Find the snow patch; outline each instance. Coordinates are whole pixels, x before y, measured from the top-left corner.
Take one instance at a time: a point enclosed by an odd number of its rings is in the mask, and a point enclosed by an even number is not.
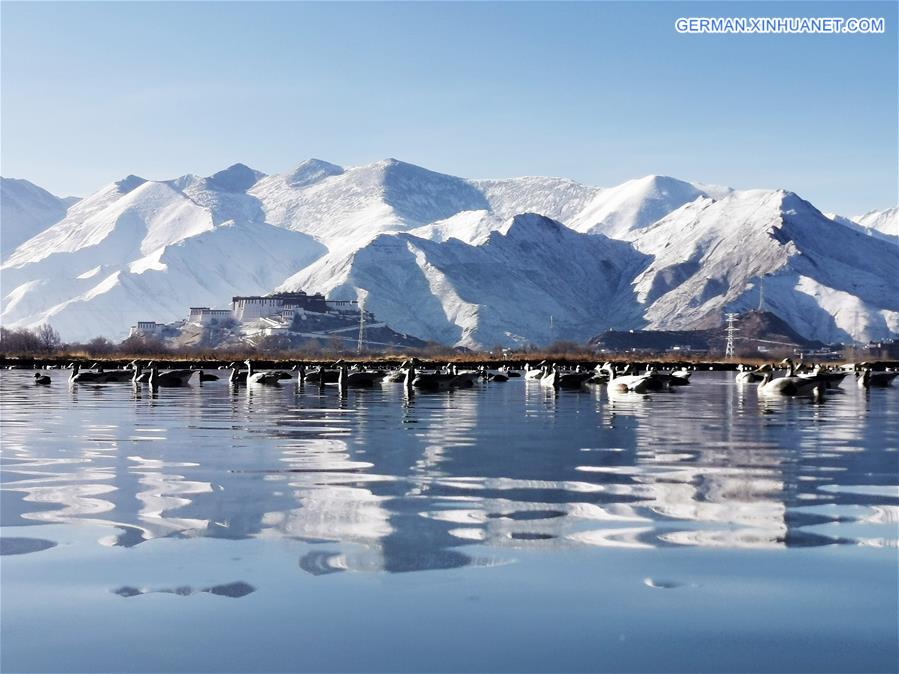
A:
[[[75,277],[80,280],[88,279],[93,277],[97,275],[101,270],[103,265],[97,265],[91,269]]]

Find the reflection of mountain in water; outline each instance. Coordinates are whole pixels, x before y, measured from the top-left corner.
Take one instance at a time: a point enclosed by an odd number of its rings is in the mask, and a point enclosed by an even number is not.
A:
[[[199,593],[204,593],[233,598],[241,598],[256,591],[252,585],[242,581],[235,582],[198,589],[190,586],[181,586],[170,588],[147,589],[130,586],[122,586],[112,590],[113,593],[126,598],[152,593],[173,594],[180,596],[188,596]]]
[[[281,388],[231,391],[225,384],[136,395],[126,386],[54,388],[40,407],[33,406],[33,391],[10,384],[17,373],[2,378],[4,526],[57,522],[103,525],[118,531],[101,542],[126,546],[163,536],[298,538],[315,546],[298,561],[302,570],[318,576],[346,570],[400,572],[492,563],[503,551],[521,548],[702,546],[771,547],[838,544],[896,545],[899,498],[895,485],[898,429],[893,392],[845,390],[818,405],[796,400],[760,404],[753,390],[736,390],[730,376],[698,373],[689,390],[610,399],[604,389],[556,393],[521,381],[444,394],[406,397],[398,385],[339,397],[335,390]]]

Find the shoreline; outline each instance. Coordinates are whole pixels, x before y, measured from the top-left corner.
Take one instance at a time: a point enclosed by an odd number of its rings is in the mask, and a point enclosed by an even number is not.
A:
[[[83,365],[97,363],[108,369],[122,368],[135,360],[146,364],[152,360],[163,368],[230,369],[230,363],[237,362],[239,370],[248,357],[258,369],[287,369],[300,364],[310,367],[329,367],[339,359],[351,365],[360,364],[395,367],[412,356],[396,354],[373,355],[321,354],[307,354],[268,356],[257,356],[245,354],[231,354],[226,357],[217,357],[211,354],[163,354],[147,355],[119,354],[93,355],[78,353],[72,354],[11,356],[0,354],[0,369],[66,369],[73,361]],[[431,356],[413,356],[425,367],[452,364],[493,369],[506,366],[521,369],[527,363],[534,365],[544,360],[567,366],[593,366],[606,362],[656,368],[661,370],[682,367],[711,371],[735,371],[741,366],[758,367],[767,363],[779,364],[781,358],[735,357],[730,359],[704,357],[687,358],[644,354],[553,354],[537,352],[510,354],[501,358],[487,354],[439,354]],[[863,362],[873,369],[899,368],[899,360],[874,358],[851,360],[844,359],[821,361],[812,358],[805,362],[837,367]],[[801,360],[794,355],[797,364]]]

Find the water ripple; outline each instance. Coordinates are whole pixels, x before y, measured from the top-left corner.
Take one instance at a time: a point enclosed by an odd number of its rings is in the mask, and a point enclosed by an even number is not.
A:
[[[187,539],[191,537],[285,539],[333,543],[338,549],[313,551],[300,558],[299,568],[315,576],[350,570],[393,572],[503,563],[503,554],[524,548],[550,552],[575,549],[685,547],[734,549],[826,546],[896,547],[899,516],[899,420],[898,391],[863,392],[852,386],[818,405],[804,400],[758,400],[753,390],[736,388],[729,373],[697,373],[689,390],[647,395],[610,395],[603,387],[557,392],[518,380],[443,394],[407,396],[397,384],[341,396],[335,388],[232,389],[225,381],[152,393],[125,384],[93,387],[67,386],[62,380],[40,390],[41,404],[36,406],[27,370],[0,374],[0,416],[3,426],[0,483],[4,499],[4,526],[52,523],[70,527],[90,525],[110,529],[100,544],[129,547],[157,538]],[[647,579],[647,587],[666,589],[681,586],[675,581]],[[470,553],[472,548],[492,551],[487,559]],[[134,596],[127,585],[121,595]]]

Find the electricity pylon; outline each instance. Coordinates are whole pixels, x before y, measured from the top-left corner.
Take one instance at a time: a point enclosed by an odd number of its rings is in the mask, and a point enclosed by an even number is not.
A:
[[[734,313],[727,313],[725,316],[727,324],[726,331],[726,339],[725,358],[733,358],[735,355],[735,341],[736,333],[739,331],[734,324],[738,314]]]

